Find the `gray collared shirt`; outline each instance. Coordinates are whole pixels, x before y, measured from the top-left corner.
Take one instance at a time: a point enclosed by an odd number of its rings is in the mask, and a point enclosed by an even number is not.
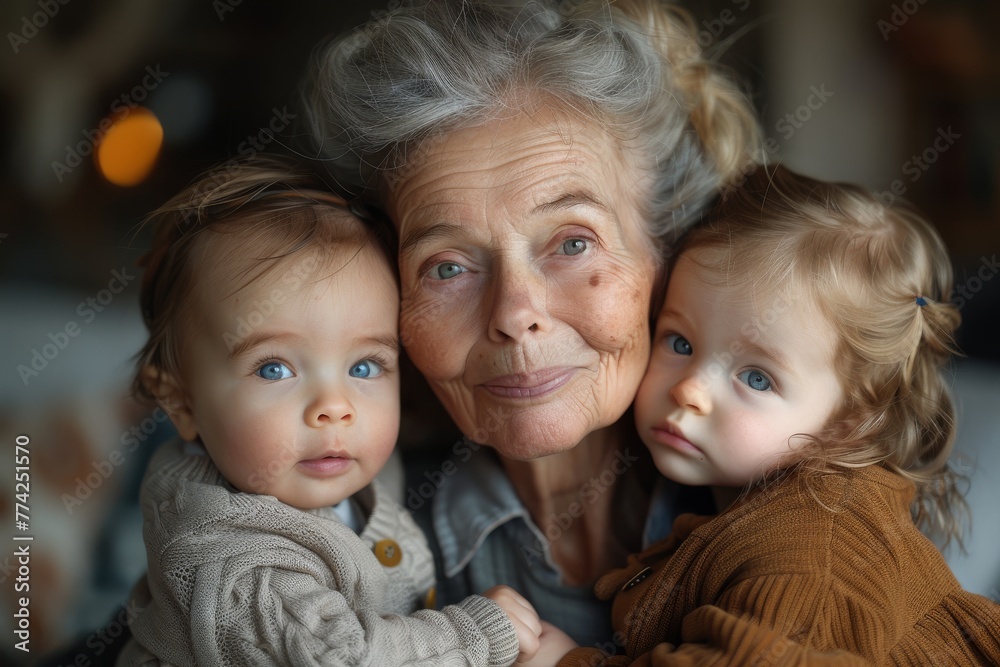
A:
[[[509,585],[530,600],[541,617],[567,632],[582,646],[598,646],[610,653],[615,652],[616,642],[610,622],[610,603],[595,598],[591,585],[571,586],[563,583],[560,569],[552,559],[548,541],[533,521],[515,491],[493,450],[468,441],[460,441],[453,449],[453,456],[445,460],[437,469],[410,471],[406,503],[428,535],[438,568],[438,607],[456,602],[499,584]],[[669,534],[675,516],[682,511],[713,511],[709,505],[693,506],[679,486],[663,478],[659,478],[646,515],[643,546]]]

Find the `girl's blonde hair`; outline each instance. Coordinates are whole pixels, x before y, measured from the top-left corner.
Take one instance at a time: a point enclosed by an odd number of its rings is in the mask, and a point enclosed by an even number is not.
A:
[[[695,228],[677,246],[675,257],[699,247],[713,250],[697,254],[696,262],[708,268],[726,284],[743,284],[757,297],[774,297],[784,290],[809,299],[838,335],[833,359],[845,399],[825,429],[814,436],[799,465],[803,472],[826,473],[841,467],[859,467],[880,464],[915,483],[916,493],[912,507],[916,523],[933,535],[961,543],[961,526],[967,507],[959,489],[960,477],[947,465],[955,438],[955,417],[943,370],[954,350],[953,336],[961,317],[950,299],[953,272],[945,246],[931,225],[906,203],[887,208],[871,193],[858,186],[820,182],[779,166],[760,167],[740,185],[724,193],[703,224]]]
[[[179,332],[190,317],[189,297],[198,283],[198,269],[204,262],[245,267],[247,258],[260,262],[251,269],[241,268],[241,289],[262,278],[288,258],[308,250],[358,249],[373,240],[383,253],[394,276],[396,269],[391,229],[382,221],[362,222],[354,212],[364,213],[327,189],[323,183],[289,159],[273,156],[257,156],[248,159],[232,160],[209,171],[150,214],[142,224],[153,226],[153,240],[149,250],[137,263],[144,269],[140,298],[141,313],[150,337],[136,356],[137,373],[132,382],[132,394],[143,402],[155,403],[157,399],[142,380],[142,369],[148,366],[179,375],[182,338]],[[240,235],[230,243],[212,249],[219,254],[210,258],[202,257],[211,238],[220,235]],[[249,247],[254,257],[246,257]]]

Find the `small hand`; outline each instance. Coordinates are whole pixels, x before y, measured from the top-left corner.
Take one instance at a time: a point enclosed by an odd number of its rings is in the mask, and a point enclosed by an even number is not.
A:
[[[518,662],[531,659],[539,649],[539,637],[542,631],[542,625],[537,613],[531,604],[522,596],[509,586],[500,585],[489,589],[482,595],[497,603],[505,612],[514,626],[519,646]]]
[[[531,659],[526,661],[519,660],[516,664],[526,667],[553,667],[558,664],[561,658],[577,646],[575,641],[559,628],[545,621],[541,621],[542,632],[539,637],[539,649]]]

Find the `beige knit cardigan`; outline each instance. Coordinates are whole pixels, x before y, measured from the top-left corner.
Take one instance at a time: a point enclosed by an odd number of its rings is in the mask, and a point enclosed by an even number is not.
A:
[[[371,667],[460,665],[497,667],[511,664],[519,652],[513,626],[498,604],[476,595],[441,610],[415,610],[434,581],[433,562],[424,537],[409,515],[375,485],[355,496],[368,511],[368,521],[360,536],[342,523],[330,508],[306,512],[287,506],[273,497],[238,492],[225,481],[208,456],[195,454],[181,442],[165,444],[153,457],[141,493],[148,572],[133,592],[141,611],[131,625],[133,639],[119,658],[118,665],[367,666]],[[372,552],[374,543],[391,538],[404,555],[396,566],[383,566]]]

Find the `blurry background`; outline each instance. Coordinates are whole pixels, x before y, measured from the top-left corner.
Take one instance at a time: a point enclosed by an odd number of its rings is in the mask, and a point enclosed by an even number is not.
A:
[[[128,588],[145,566],[135,502],[140,472],[155,444],[173,435],[168,421],[125,400],[130,358],[145,339],[137,308],[139,258],[147,238],[133,231],[143,216],[212,164],[255,151],[302,146],[297,88],[316,43],[399,4],[399,0],[332,2],[237,0],[7,0],[0,10],[0,160],[0,452],[0,532],[0,660],[21,660],[12,615],[18,597],[30,595],[31,657],[76,638],[85,640],[84,660],[98,657],[129,617]],[[935,222],[953,254],[963,324],[956,390],[962,415],[963,470],[974,475],[970,498],[976,508],[1000,487],[1000,350],[995,342],[1000,296],[1000,100],[1000,4],[989,0],[715,0],[700,2],[683,2],[698,22],[699,43],[747,82],[764,125],[770,158],[816,177],[856,181],[880,192],[886,206],[902,195],[918,203]],[[963,585],[1000,599],[1000,560],[995,515],[980,511],[968,554],[950,556]],[[30,528],[15,530],[14,440],[19,433],[31,436]],[[29,592],[15,592],[18,576],[14,534],[33,536]]]

